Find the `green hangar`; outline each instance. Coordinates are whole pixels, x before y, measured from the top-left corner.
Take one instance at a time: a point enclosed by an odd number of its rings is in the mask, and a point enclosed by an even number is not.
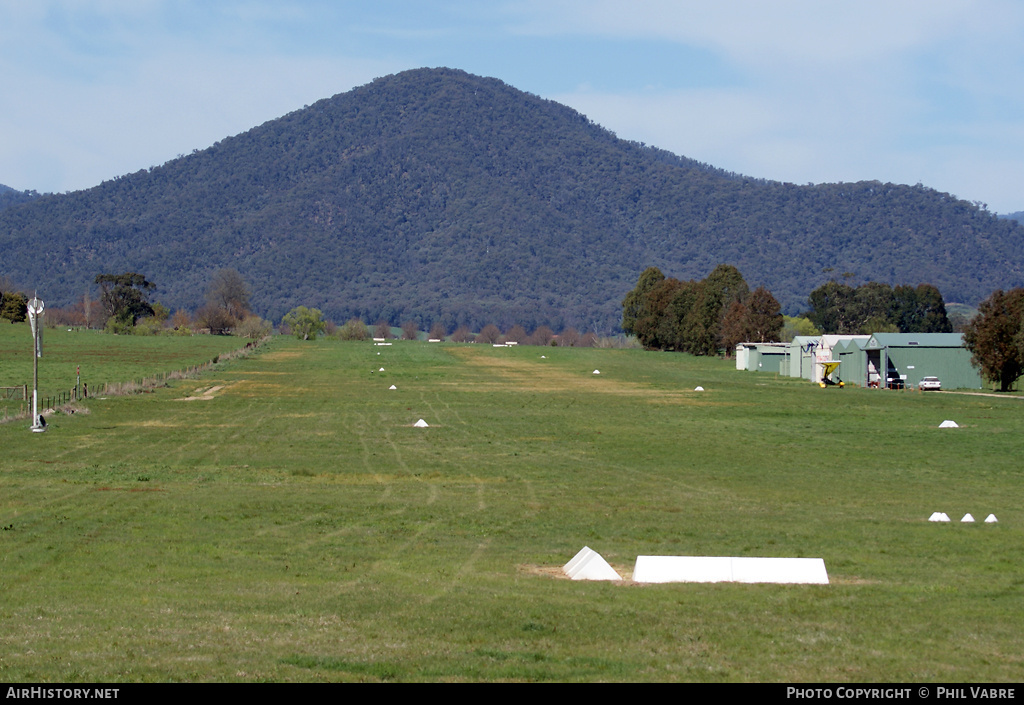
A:
[[[979,389],[983,387],[980,372],[971,362],[971,353],[964,347],[962,335],[958,333],[875,333],[866,340],[853,340],[840,343],[833,351],[833,359],[840,362],[839,375],[845,382],[867,387],[886,387],[890,381],[900,380],[907,388],[916,388],[924,377],[938,377],[944,389],[965,388]]]
[[[958,333],[878,333],[868,336],[812,336],[798,337],[791,343],[744,343],[736,348],[737,370],[768,371],[818,382],[822,376],[822,362],[840,362],[838,369],[832,376],[833,380],[864,387],[894,387],[917,388],[924,377],[938,377],[943,389],[967,388],[980,389],[983,385],[980,372],[971,362],[971,353],[964,347],[962,335]]]

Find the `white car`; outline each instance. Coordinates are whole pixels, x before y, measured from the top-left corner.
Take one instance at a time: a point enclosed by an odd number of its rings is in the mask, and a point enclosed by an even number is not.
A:
[[[919,385],[919,389],[923,391],[932,390],[936,391],[941,390],[941,384],[939,378],[932,376],[926,376],[928,377],[923,377]]]

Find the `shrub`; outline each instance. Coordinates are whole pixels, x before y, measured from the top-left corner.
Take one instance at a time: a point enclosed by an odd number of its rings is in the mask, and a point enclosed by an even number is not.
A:
[[[271,323],[254,315],[249,315],[234,328],[234,335],[251,339],[260,339],[271,333],[272,329]]]
[[[466,325],[460,325],[451,336],[451,341],[456,342],[468,342],[474,337]]]
[[[434,322],[431,327],[428,336],[431,339],[444,340],[446,336],[446,328],[441,322]]]
[[[534,332],[529,339],[529,344],[534,345],[547,346],[553,341],[554,335],[553,331],[548,327],[543,325],[536,328]]]
[[[163,323],[154,316],[150,316],[139,319],[132,330],[132,334],[148,336],[160,334],[163,330]]]
[[[487,344],[494,344],[499,342],[501,335],[500,331],[496,325],[488,323],[476,337],[475,342]]]
[[[528,335],[522,325],[515,324],[506,332],[505,337],[506,342],[515,342],[521,344],[525,343],[528,339]]]
[[[348,340],[363,341],[369,339],[369,331],[365,323],[360,319],[356,318],[352,318],[341,327],[338,332],[338,336],[342,340]]]
[[[282,323],[287,326],[296,337],[301,340],[315,340],[318,334],[324,331],[326,325],[322,318],[322,312],[318,309],[310,309],[304,306],[298,306],[283,317]]]
[[[571,327],[564,330],[558,338],[558,342],[559,346],[572,347],[578,346],[580,339],[580,333],[574,328]]]

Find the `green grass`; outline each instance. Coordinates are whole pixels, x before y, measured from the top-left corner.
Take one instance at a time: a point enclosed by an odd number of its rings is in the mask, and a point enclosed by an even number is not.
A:
[[[89,415],[53,416],[47,434],[32,434],[21,424],[0,425],[0,679],[8,681],[1017,681],[1024,675],[1019,461],[1024,412],[1020,399],[817,387],[803,381],[735,371],[730,362],[645,351],[438,345],[396,342],[392,346],[276,338],[265,353],[220,365],[201,379],[181,381],[150,394],[91,401]],[[592,583],[565,580],[558,569],[587,544],[628,577],[637,555],[805,556],[825,558],[830,586]],[[952,524],[928,523],[932,511],[947,511]],[[990,511],[1000,518],[996,526],[979,523]],[[949,417],[963,428],[937,429]],[[968,511],[979,524],[957,522]]]
[[[90,394],[99,394],[108,383],[124,383],[208,363],[216,356],[243,346],[246,341],[226,336],[116,336],[93,330],[58,328],[45,328],[43,334],[43,356],[39,360],[39,394],[41,399],[71,390],[76,384],[78,370]],[[28,323],[8,324],[5,320],[0,326],[0,386],[7,387],[26,385],[31,396],[33,378],[32,339]],[[7,400],[0,396],[0,419],[5,412],[13,415],[23,408],[24,402]]]

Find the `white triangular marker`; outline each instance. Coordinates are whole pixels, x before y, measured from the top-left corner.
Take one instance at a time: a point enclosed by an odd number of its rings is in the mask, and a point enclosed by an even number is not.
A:
[[[964,515],[964,516],[961,520],[961,522],[969,523],[973,523],[975,521],[973,517],[970,513],[968,513]]]
[[[429,425],[423,419],[419,419],[414,425],[414,427],[426,428]]]
[[[594,369],[593,374],[598,375],[600,374],[599,370]]]
[[[704,389],[702,386],[698,386],[693,390],[696,391],[704,391]]]
[[[585,546],[563,567],[563,572],[573,580],[611,580],[615,581],[622,580],[621,576],[596,552]]]
[[[381,371],[385,371],[383,367],[382,367],[378,370]]]
[[[394,385],[392,385],[388,388],[391,390],[395,390],[398,388]]]
[[[950,420],[944,420],[939,426],[939,428],[959,428],[958,424],[954,421]]]
[[[933,514],[929,517],[928,521],[933,522],[938,522],[943,520],[941,512],[933,512]]]
[[[985,519],[985,523],[997,523],[998,521],[994,514],[989,514],[987,518]]]

